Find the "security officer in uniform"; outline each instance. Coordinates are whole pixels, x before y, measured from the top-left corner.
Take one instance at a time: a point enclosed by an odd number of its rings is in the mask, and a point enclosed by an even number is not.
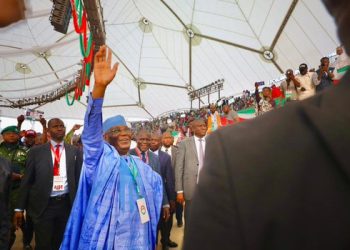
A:
[[[10,218],[14,217],[13,216],[19,193],[19,189],[22,177],[23,177],[26,158],[27,154],[23,146],[20,145],[20,140],[19,131],[17,126],[8,126],[1,131],[2,136],[4,141],[0,145],[0,157],[7,159],[11,163],[12,179],[12,186],[10,194],[10,207],[9,205],[10,213]],[[11,248],[14,242],[16,237],[15,232],[15,227],[11,225],[11,233],[10,240],[9,249]]]

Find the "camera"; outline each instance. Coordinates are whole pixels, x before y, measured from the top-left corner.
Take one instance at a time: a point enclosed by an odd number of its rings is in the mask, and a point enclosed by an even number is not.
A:
[[[255,82],[255,85],[260,86],[264,86],[265,84],[265,82],[263,81],[259,81],[261,82]]]
[[[38,110],[30,109],[26,109],[24,113],[25,119],[35,121],[33,120],[40,121],[44,114],[44,112]]]

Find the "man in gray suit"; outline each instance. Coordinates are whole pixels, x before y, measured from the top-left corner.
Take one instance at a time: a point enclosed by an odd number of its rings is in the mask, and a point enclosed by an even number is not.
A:
[[[207,126],[203,119],[199,119],[191,122],[190,126],[194,136],[186,139],[180,143],[178,147],[178,151],[176,159],[175,172],[175,188],[177,192],[177,201],[182,204],[185,202],[185,220],[187,224],[189,222],[191,202],[195,188],[198,182],[199,173],[203,165],[204,156],[205,148],[205,138],[207,130]]]
[[[200,182],[193,199],[192,215],[184,243],[184,250],[202,249],[239,250],[243,249],[256,250],[260,249],[277,250],[307,250],[350,249],[350,156],[349,152],[350,136],[350,113],[347,109],[350,105],[350,72],[346,73],[339,86],[329,88],[318,95],[298,103],[293,103],[282,109],[272,111],[256,119],[217,131],[209,137],[205,165],[200,176]],[[338,24],[338,33],[346,49],[350,52],[350,0],[323,0]],[[257,142],[263,142],[258,148],[251,147]]]

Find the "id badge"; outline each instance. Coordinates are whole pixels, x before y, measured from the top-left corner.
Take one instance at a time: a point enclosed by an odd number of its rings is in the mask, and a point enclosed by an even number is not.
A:
[[[138,199],[137,202],[138,209],[142,225],[143,224],[147,222],[150,221],[149,215],[146,203],[144,198],[140,198],[142,199]]]
[[[53,185],[53,191],[64,191],[64,186],[65,182],[63,177],[59,176],[54,176]]]

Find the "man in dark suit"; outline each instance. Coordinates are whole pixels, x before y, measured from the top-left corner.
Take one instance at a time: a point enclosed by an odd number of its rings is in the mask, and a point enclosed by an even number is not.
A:
[[[47,143],[33,148],[29,151],[26,166],[25,174],[20,189],[20,195],[15,217],[17,226],[21,225],[24,209],[30,215],[34,223],[35,241],[36,249],[39,250],[59,249],[65,228],[75,196],[79,181],[80,173],[82,162],[82,153],[75,147],[64,143],[65,127],[62,120],[55,118],[48,121],[48,134],[50,135],[51,141]]]
[[[171,162],[171,157],[167,153],[160,151],[161,143],[161,135],[152,132],[151,137],[150,146],[150,150],[157,155],[159,159],[162,179],[164,180],[164,184],[166,189],[167,196],[170,204],[170,211],[174,211],[175,207],[175,183],[173,170]],[[169,220],[165,221],[165,220],[161,218],[159,224],[159,228],[161,232],[161,237],[162,249],[165,250],[169,247],[177,247],[178,245],[174,242],[170,240],[170,236],[172,221],[172,216],[170,216]]]
[[[207,126],[203,119],[198,119],[191,122],[190,125],[191,129],[194,134],[195,135],[184,140],[179,144],[178,149],[178,153],[176,158],[175,173],[175,187],[177,194],[177,201],[183,204],[185,201],[185,222],[189,224],[190,210],[190,206],[191,208],[193,194],[198,182],[199,173],[203,167],[205,147],[206,143],[205,138],[207,130]]]
[[[205,165],[200,176],[200,181],[193,199],[192,215],[188,232],[185,238],[184,249],[239,249],[277,249],[350,249],[350,155],[349,151],[350,137],[350,114],[348,110],[350,103],[350,72],[348,72],[339,86],[330,88],[318,95],[299,103],[294,103],[284,108],[269,113],[252,121],[248,121],[219,131],[208,138]],[[350,52],[350,2],[346,0],[323,0],[337,22],[339,35],[346,49]],[[257,148],[252,148],[257,141],[264,142]]]
[[[176,158],[178,150],[178,146],[172,144],[174,144],[174,138],[170,132],[164,132],[162,136],[162,145],[161,150],[171,156],[171,161],[173,169],[174,177],[175,179],[175,170]],[[178,228],[183,226],[183,219],[182,221],[183,213],[183,205],[175,200],[175,211],[177,223]],[[172,217],[173,215],[171,213],[170,217],[171,223],[171,228],[172,226]],[[176,191],[175,194],[176,196]]]
[[[5,250],[9,248],[10,234],[11,223],[10,222],[10,217],[11,211],[9,210],[9,206],[11,186],[11,175],[12,177],[10,162],[6,159],[0,156],[0,249],[5,249]]]
[[[147,164],[156,172],[160,175],[162,176],[161,173],[161,169],[159,159],[157,155],[152,152],[149,151],[150,147],[150,134],[147,130],[142,130],[137,133],[136,137],[137,141],[137,147],[129,151],[130,154],[138,156],[141,160]],[[166,220],[168,220],[170,215],[170,207],[164,183],[164,179],[162,177],[163,181],[163,199],[162,206],[163,204],[162,217]]]

